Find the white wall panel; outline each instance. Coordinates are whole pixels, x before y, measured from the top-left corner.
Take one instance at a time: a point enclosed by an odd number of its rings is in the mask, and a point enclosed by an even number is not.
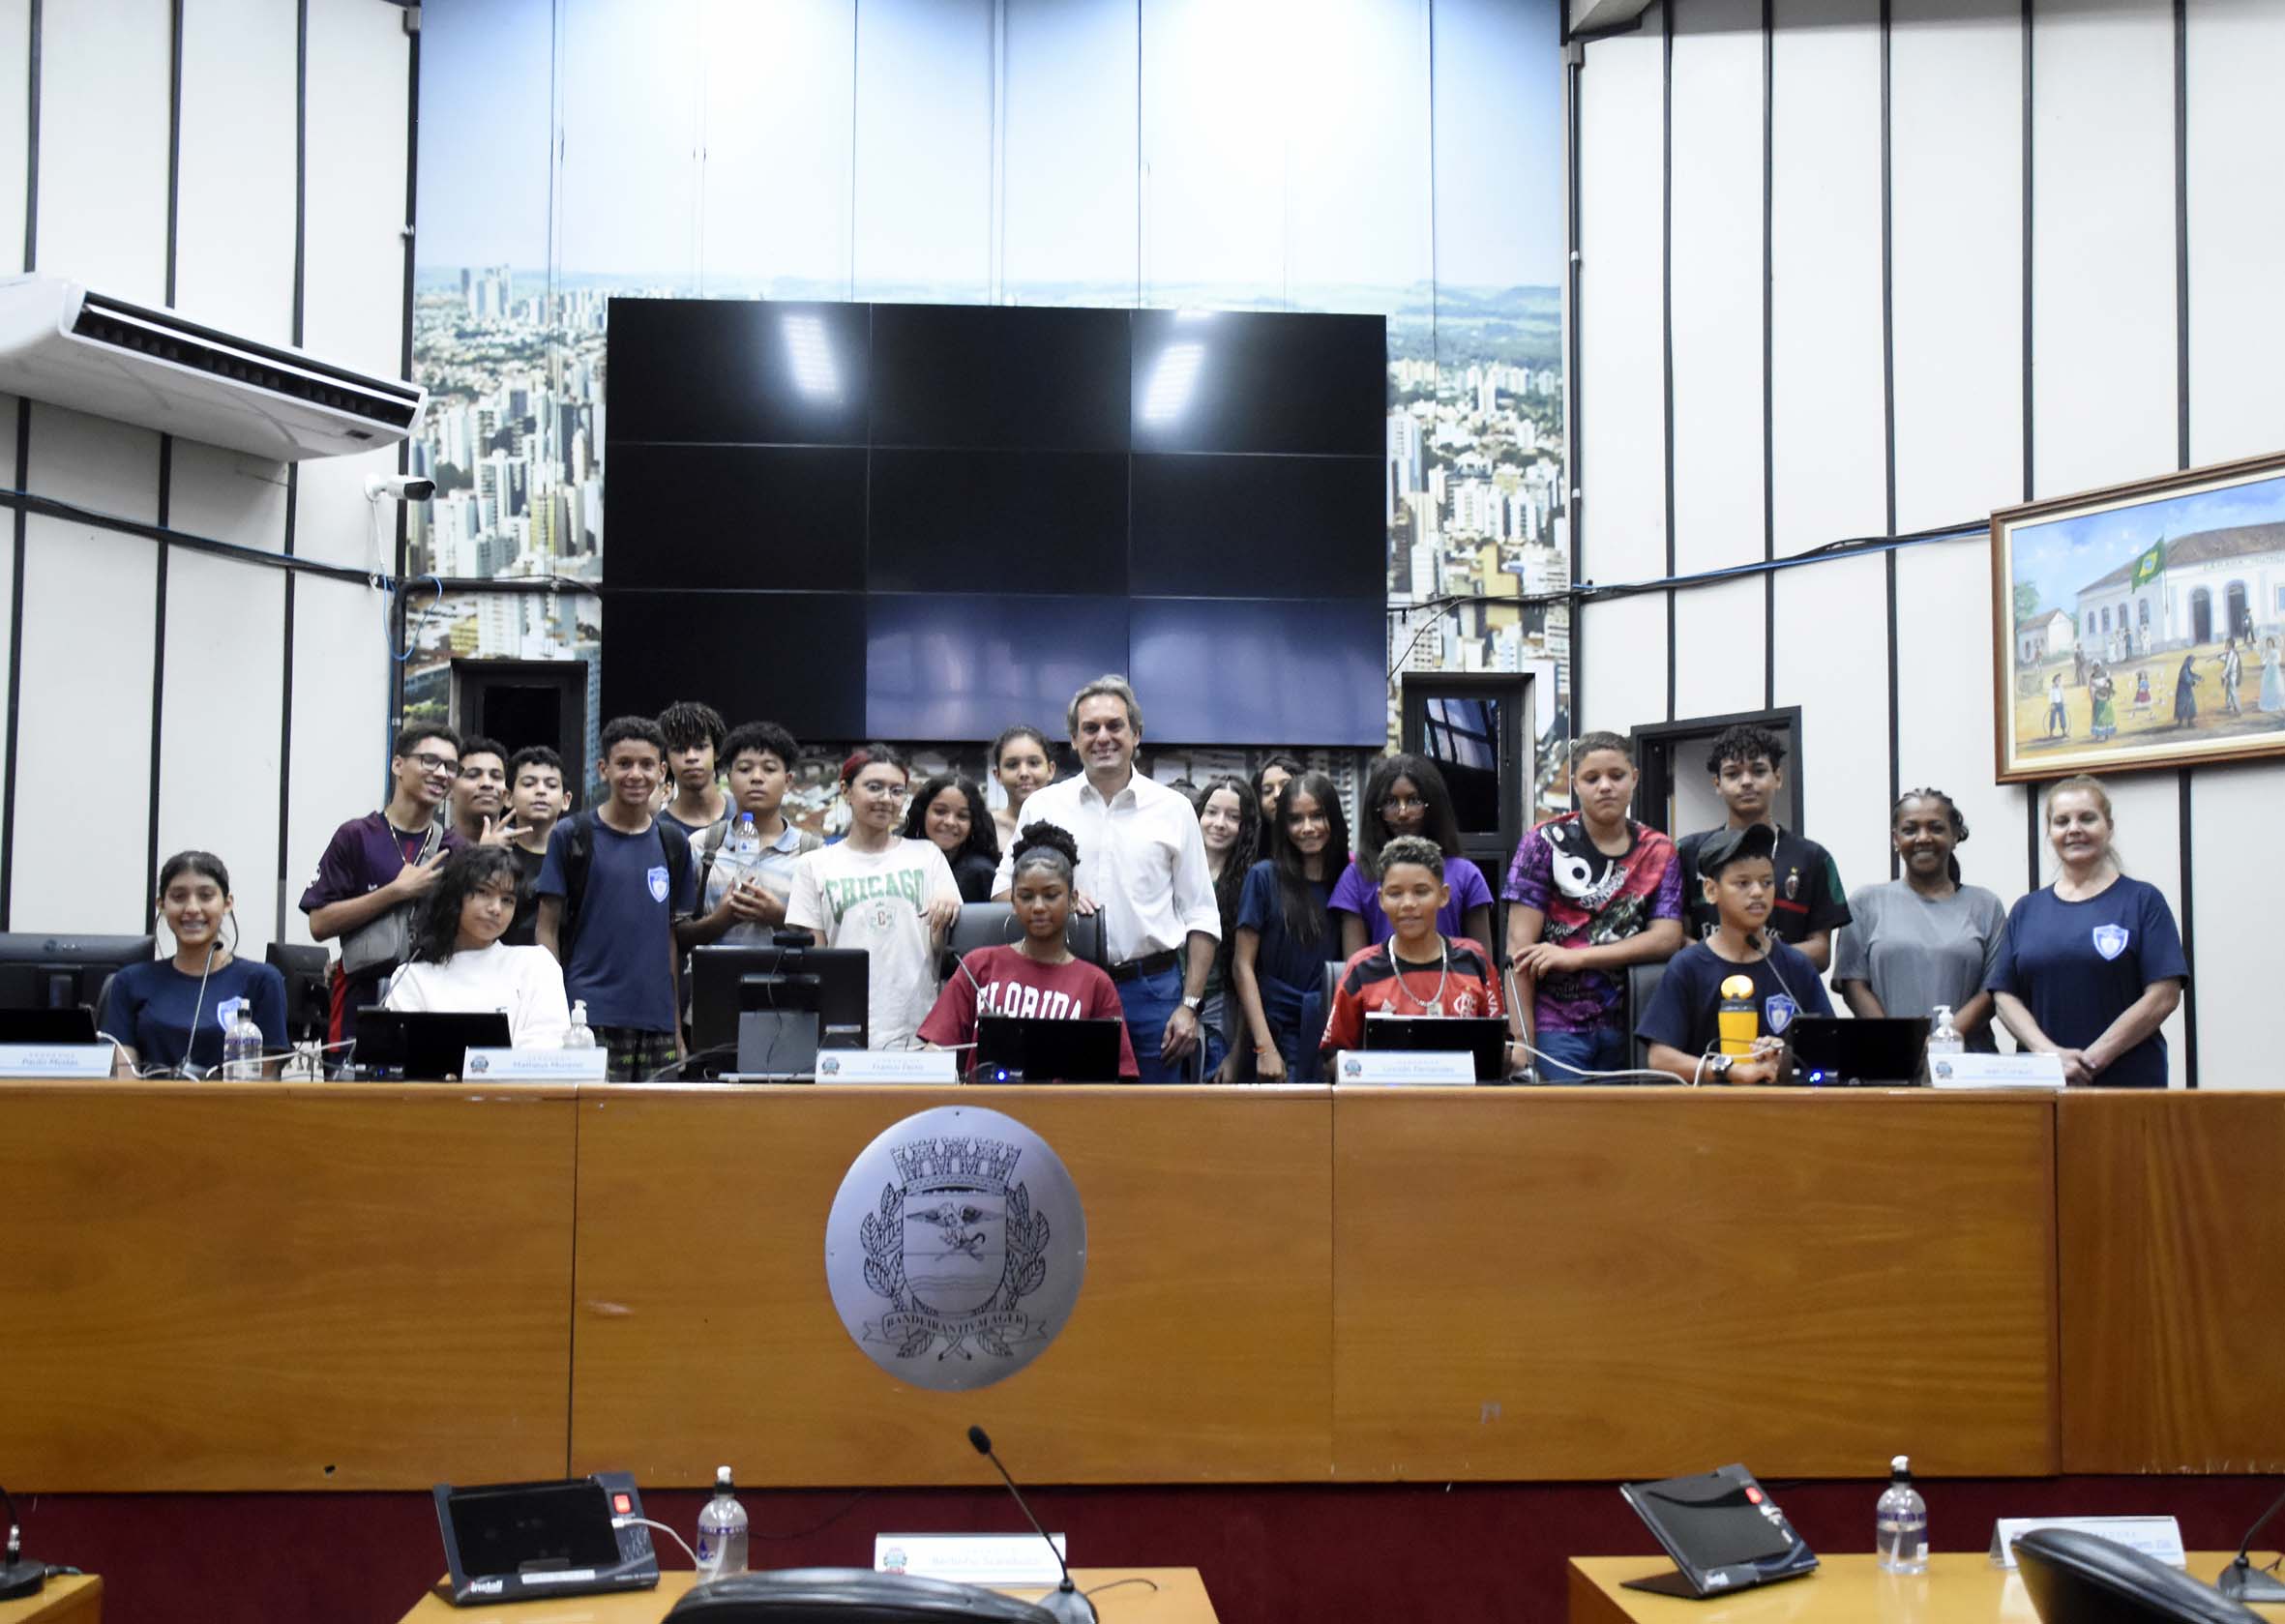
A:
[[[1660,577],[1665,572],[1664,377],[1660,318],[1661,48],[1658,8],[1650,9],[1640,32],[1589,44],[1580,83],[1580,123],[1582,291],[1579,311],[1582,417],[1579,426],[1583,578],[1612,582]],[[1599,712],[1596,656],[1590,642],[1585,684],[1589,717]],[[1658,713],[1663,718],[1663,673]],[[1663,665],[1663,624],[1658,642]]]
[[[299,466],[295,535],[296,555],[370,570],[376,556],[382,569],[395,568],[396,504],[388,502],[370,504],[362,487],[368,474],[394,474],[398,456],[393,448],[356,455],[305,460]]]
[[[1879,0],[1786,0],[1774,8],[1771,175],[1771,409],[1775,550],[1783,556],[1839,539],[1883,533],[1885,523],[1885,448],[1881,302]]]
[[[1507,283],[1479,267],[1439,260],[1432,229],[1443,217],[1432,207],[1461,164],[1431,163],[1430,42],[1426,0],[1353,0],[1339,11],[1339,26],[1296,28],[1288,48],[1294,90],[1288,100],[1287,259],[1291,296],[1300,308],[1394,313],[1426,283]],[[1491,103],[1511,94],[1501,80],[1434,77],[1437,122],[1482,132],[1496,127]],[[1559,230],[1559,215],[1543,221],[1549,236]]]
[[[2168,471],[2177,465],[2176,297],[2171,6],[2164,0],[2078,0],[2070,9],[2041,13],[2034,28],[2033,155],[2034,483],[2037,495],[2062,494]]]
[[[1895,0],[1891,14],[1892,253],[1898,525],[1905,531],[1973,519],[2022,498],[2021,277],[2021,50],[2018,14],[1981,0]]]
[[[409,44],[401,26],[406,13],[389,5],[341,4],[312,4],[309,15],[308,192],[306,212],[305,346],[331,361],[393,379],[401,376],[404,315],[403,270]]]
[[[27,172],[29,14],[31,0],[0,0],[0,275],[21,271]]]
[[[198,319],[248,337],[280,343],[290,341],[295,215],[295,143],[296,6],[293,0],[197,0],[184,9],[176,308]]]
[[[12,928],[29,930],[140,931],[150,877],[144,871],[150,787],[149,768],[156,548],[146,540],[34,516],[27,524],[17,765],[12,844]]]
[[[215,851],[230,871],[243,956],[258,959],[274,935],[282,663],[283,571],[223,560],[177,547],[168,560],[159,795],[159,860],[191,846]]]
[[[118,297],[158,305],[164,291],[170,34],[167,0],[77,0],[43,10],[38,270],[67,277]]]
[[[990,297],[994,110],[993,8],[988,0],[864,0],[856,14],[855,223],[854,272],[858,298],[981,302]]]
[[[1802,829],[1833,854],[1845,890],[1888,876],[1888,756],[1884,564],[1881,557],[1869,555],[1781,572],[1776,582],[1776,625],[1788,628],[1818,628],[1818,635],[1780,636],[1776,651],[1776,703],[1802,707],[1801,737],[1790,770],[1802,791]]]
[[[285,465],[257,457],[193,442],[177,440],[172,449],[169,523],[174,529],[276,553],[282,552],[285,499]]]
[[[33,401],[26,487],[37,493],[141,523],[152,523],[156,517],[159,435],[154,431]]]
[[[304,944],[311,939],[297,901],[315,871],[317,860],[339,823],[377,809],[387,772],[389,741],[386,735],[388,664],[381,630],[377,595],[364,588],[313,576],[297,581],[293,650],[295,664],[285,894],[286,940]]]
[[[2191,462],[2204,464],[2285,448],[2285,400],[2276,384],[2285,373],[2285,306],[2276,295],[2285,279],[2285,216],[2273,204],[2285,192],[2285,141],[2279,140],[2275,88],[2285,81],[2285,11],[2272,0],[2190,0],[2186,10],[2191,433]]]
[[[1763,149],[1760,0],[1694,0],[1675,12],[1672,96],[1672,194],[1676,557],[1678,574],[1756,560],[1764,555],[1762,293]]]
[[[1666,605],[1663,594],[1646,594],[1582,605],[1577,612],[1584,643],[1583,706],[1575,723],[1575,733],[1600,729],[1626,733],[1636,726],[1666,721]]]
[[[706,0],[700,11],[705,161],[700,200],[702,287],[712,295],[776,283],[781,297],[841,297],[850,279],[854,11],[852,0],[807,0],[755,7],[746,0]],[[799,151],[804,161],[788,163],[786,154]]]
[[[1001,245],[1005,286],[1019,302],[1135,303],[1140,274],[1141,199],[1137,10],[1128,0],[1007,0]]]
[[[1973,540],[1908,547],[1897,553],[1898,758],[1900,787],[1933,786],[1949,794],[1971,829],[1971,844],[1959,854],[1966,877],[2011,903],[2026,889],[2024,791],[1995,782],[1988,546]],[[1852,885],[1885,876],[1854,875]]]
[[[1768,631],[1763,578],[1754,576],[1678,591],[1676,596],[1676,711],[1677,719],[1762,710],[1766,693],[1766,648]]]
[[[2201,1088],[2276,1086],[2282,1080],[2274,1042],[2274,952],[2276,922],[2285,911],[2285,878],[2273,865],[2235,863],[2249,830],[2273,828],[2278,808],[2285,805],[2285,765],[2269,763],[2204,770],[2194,778],[2192,814]]]

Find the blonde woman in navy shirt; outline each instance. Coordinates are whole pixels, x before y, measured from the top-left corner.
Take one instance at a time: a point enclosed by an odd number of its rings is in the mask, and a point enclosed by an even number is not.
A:
[[[2004,945],[1986,980],[2000,1018],[2022,1047],[2061,1056],[2066,1084],[2163,1088],[2168,1080],[2166,1046],[2158,1028],[2179,1004],[2188,969],[2172,912],[2155,887],[2123,873],[2112,845],[2114,828],[2111,802],[2097,780],[2082,776],[2062,781],[2049,793],[2045,829],[2061,867],[2053,883],[2019,900],[2008,916]]]

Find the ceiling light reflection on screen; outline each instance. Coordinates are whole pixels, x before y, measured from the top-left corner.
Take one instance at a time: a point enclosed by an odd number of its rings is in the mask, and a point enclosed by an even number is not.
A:
[[[821,317],[814,315],[790,313],[784,318],[784,329],[787,343],[795,387],[804,395],[819,399],[836,399],[842,394],[837,369]]]
[[[1145,422],[1164,423],[1177,419],[1188,405],[1206,347],[1202,342],[1185,342],[1170,346],[1162,354],[1152,374],[1141,407],[1141,416]]]

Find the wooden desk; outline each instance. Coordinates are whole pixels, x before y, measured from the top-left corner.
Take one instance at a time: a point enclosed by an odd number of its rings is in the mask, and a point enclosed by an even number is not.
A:
[[[1121,1580],[1145,1579],[1152,1584],[1119,1584],[1093,1597],[1102,1624],[1216,1624],[1216,1617],[1197,1568],[1105,1568],[1072,1570],[1072,1577],[1082,1590],[1091,1590]],[[684,1571],[662,1574],[657,1590],[634,1593],[519,1602],[502,1614],[517,1624],[655,1624],[694,1583],[696,1575]],[[443,1624],[471,1617],[469,1611],[452,1607],[448,1589],[440,1583],[404,1616],[401,1624]],[[1011,1588],[1007,1593],[1035,1598],[1041,1591]],[[9,1623],[0,1611],[0,1624]]]
[[[2056,1470],[2052,1101],[1902,1092],[1676,1090],[1343,1090],[1335,1107],[1335,1472],[1346,1479],[1596,1479],[1660,1475],[1738,1459],[1772,1476],[1860,1476],[1909,1437],[1915,1466],[1930,1475],[2048,1474]]]
[[[103,1584],[100,1576],[84,1576],[50,1578],[37,1596],[0,1603],[0,1624],[101,1624]]]
[[[1909,1577],[1883,1573],[1870,1552],[1825,1557],[1815,1576],[1698,1602],[1622,1588],[1623,1581],[1654,1576],[1673,1567],[1664,1557],[1572,1558],[1568,1566],[1569,1624],[2037,1624],[2037,1614],[2018,1574],[1994,1567],[1983,1552],[1932,1553],[1926,1574]],[[2188,1571],[2210,1583],[2232,1559],[2235,1552],[2193,1552]],[[2285,1607],[2255,1608],[2264,1616],[2285,1619]]]

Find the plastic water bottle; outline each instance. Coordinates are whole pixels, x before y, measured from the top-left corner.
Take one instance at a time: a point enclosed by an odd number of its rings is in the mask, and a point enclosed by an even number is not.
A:
[[[739,817],[727,842],[729,853],[741,868],[750,869],[757,862],[761,851],[761,843],[752,812],[742,812]]]
[[[748,1571],[749,1517],[735,1494],[730,1465],[719,1466],[713,1496],[700,1511],[697,1526],[696,1553],[699,1582]]]
[[[1881,1495],[1876,1510],[1876,1547],[1880,1568],[1889,1573],[1919,1574],[1927,1567],[1927,1514],[1925,1501],[1913,1486],[1908,1457],[1900,1455],[1891,1460],[1891,1484]]]
[[[262,1074],[263,1035],[252,1017],[250,1004],[242,1002],[226,1025],[223,1036],[222,1076],[225,1080],[259,1080]]]
[[[586,1003],[583,999],[573,1002],[570,1022],[561,1046],[566,1048],[592,1048],[596,1047],[596,1039],[588,1023]]]
[[[1930,1057],[1963,1054],[1965,1048],[1964,1040],[1954,1024],[1952,1009],[1948,1006],[1940,1005],[1935,1008],[1931,1030],[1927,1044],[1927,1052]]]

